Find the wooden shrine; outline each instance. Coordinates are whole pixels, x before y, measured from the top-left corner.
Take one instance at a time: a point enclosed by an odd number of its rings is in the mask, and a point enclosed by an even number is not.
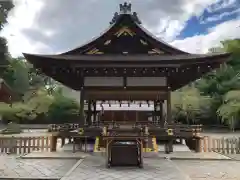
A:
[[[148,142],[155,138],[161,139],[165,144],[165,150],[167,154],[173,151],[173,140],[177,138],[194,139],[198,139],[197,134],[200,130],[195,130],[193,126],[176,124],[171,115],[171,92],[178,89],[199,78],[204,74],[211,71],[227,61],[230,55],[229,53],[213,54],[205,54],[201,55],[184,52],[156,38],[141,26],[141,22],[136,12],[131,12],[131,4],[125,3],[120,5],[120,13],[116,12],[110,23],[110,27],[100,36],[82,46],[67,52],[60,54],[52,55],[28,54],[24,53],[25,58],[37,68],[47,75],[67,86],[75,90],[80,91],[80,111],[79,124],[75,125],[67,125],[67,131],[58,134],[60,135],[67,134],[77,139],[87,139],[94,138],[96,142],[95,147],[96,151],[101,149],[107,153],[107,166],[116,165],[137,165],[141,168],[143,163],[142,156],[143,149],[147,147]],[[151,114],[153,121],[145,120],[129,120],[130,123],[120,119],[116,120],[113,115],[110,122],[98,117],[103,115],[104,109],[101,114],[96,108],[96,104],[100,101],[119,101],[120,104],[124,101],[131,103],[135,101],[140,102],[144,101],[153,104],[155,112]],[[133,159],[129,163],[129,157],[122,156],[122,160],[117,157],[119,152],[131,153]],[[165,105],[165,117],[162,114],[163,105]]]

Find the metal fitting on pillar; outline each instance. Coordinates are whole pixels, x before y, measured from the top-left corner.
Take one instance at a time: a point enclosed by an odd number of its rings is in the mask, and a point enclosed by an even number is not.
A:
[[[105,136],[107,135],[107,127],[103,127],[102,135]]]
[[[149,135],[148,127],[146,125],[144,131],[145,129],[144,133],[145,131],[145,135]]]

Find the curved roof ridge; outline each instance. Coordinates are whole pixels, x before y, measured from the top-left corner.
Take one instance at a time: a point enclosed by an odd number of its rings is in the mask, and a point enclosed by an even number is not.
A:
[[[136,24],[139,28],[149,36],[151,37],[157,41],[165,45],[181,52],[185,54],[190,54],[190,53],[183,51],[177,48],[166,42],[160,38],[159,38],[152,33],[148,30],[142,25],[140,24]]]
[[[91,39],[87,41],[87,42],[83,44],[78,47],[68,51],[60,54],[61,55],[66,55],[76,51],[79,50],[81,51],[82,50],[90,44],[94,42],[98,39],[102,37],[103,36],[112,29],[115,25],[115,24],[116,23],[112,24],[107,28],[103,31],[101,32],[99,36],[95,36]]]

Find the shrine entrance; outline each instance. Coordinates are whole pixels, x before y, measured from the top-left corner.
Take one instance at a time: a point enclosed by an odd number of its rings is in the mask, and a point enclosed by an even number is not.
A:
[[[71,88],[80,92],[80,100],[79,123],[72,125],[63,125],[64,131],[63,133],[59,127],[57,136],[68,136],[73,137],[75,144],[84,140],[95,139],[94,151],[102,151],[106,153],[107,166],[125,164],[137,164],[140,168],[142,165],[142,153],[147,149],[150,142],[155,150],[156,148],[156,138],[165,142],[165,152],[170,154],[173,150],[173,140],[179,138],[188,139],[198,145],[200,128],[197,126],[192,126],[185,124],[177,124],[172,116],[171,97],[171,92],[176,90],[190,83],[216,68],[227,61],[230,56],[228,53],[199,55],[187,53],[172,46],[156,38],[143,28],[136,12],[131,12],[131,4],[125,3],[120,5],[120,12],[115,13],[109,29],[99,37],[80,47],[64,53],[55,55],[44,55],[24,54],[25,58],[38,69],[55,80]],[[103,109],[97,110],[97,102],[107,102],[111,106],[111,101],[117,101],[121,104],[126,101],[129,103],[136,101],[139,106],[145,103],[150,105],[154,108],[149,112],[141,112],[137,110],[133,112],[127,109],[121,113],[117,111]],[[122,152],[134,154],[132,159],[120,159],[115,155]],[[127,145],[119,142],[128,140],[135,143]]]

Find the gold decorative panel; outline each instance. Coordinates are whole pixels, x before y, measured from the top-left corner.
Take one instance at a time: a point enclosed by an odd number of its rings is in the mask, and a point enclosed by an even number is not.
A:
[[[164,54],[164,52],[160,50],[155,48],[155,49],[150,50],[152,51],[148,51],[148,54]]]
[[[107,45],[111,43],[111,40],[106,40],[108,41],[105,41],[104,45]]]
[[[116,32],[115,35],[118,37],[123,36],[121,35],[128,36],[126,35],[134,36],[135,34],[135,32],[134,32],[129,28],[125,26],[123,27]]]
[[[140,38],[140,42],[144,45],[148,45],[149,44],[145,41],[141,39]]]
[[[105,54],[102,52],[98,50],[100,49],[95,48],[93,48],[93,49],[85,53],[88,54]]]

